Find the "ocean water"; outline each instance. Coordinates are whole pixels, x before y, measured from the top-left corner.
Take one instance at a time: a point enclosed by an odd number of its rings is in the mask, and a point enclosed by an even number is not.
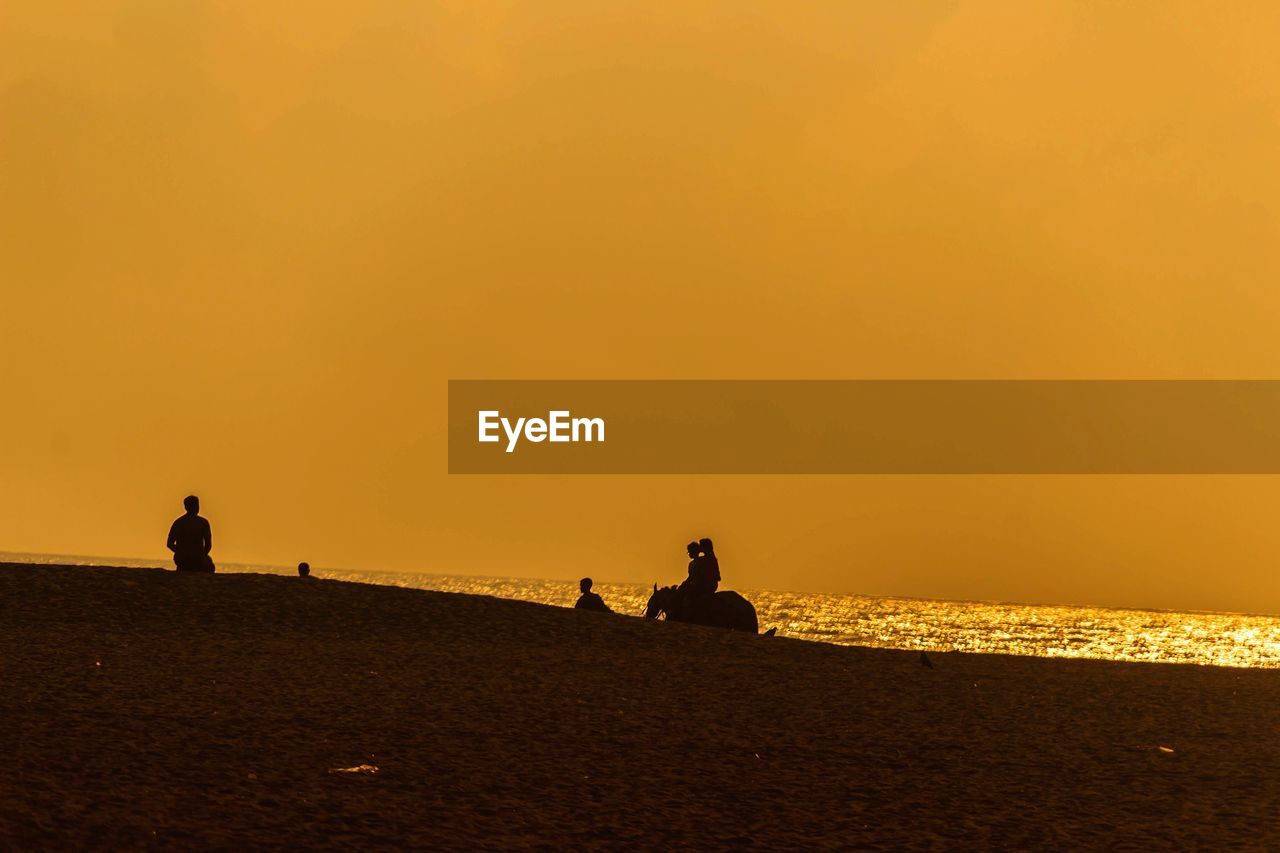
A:
[[[971,652],[1269,668],[1280,668],[1280,617],[1225,613],[1111,609],[1091,607],[1028,605],[992,602],[931,600],[745,589],[739,591],[756,605],[762,631],[775,626],[779,635],[828,643],[914,650]],[[546,580],[347,570],[314,568],[314,577],[526,600],[570,608],[578,597],[577,580]],[[171,568],[168,561],[58,555],[0,553],[0,561]],[[639,584],[596,583],[595,588],[617,613],[641,617],[651,587]],[[297,573],[292,567],[218,563],[219,572]]]

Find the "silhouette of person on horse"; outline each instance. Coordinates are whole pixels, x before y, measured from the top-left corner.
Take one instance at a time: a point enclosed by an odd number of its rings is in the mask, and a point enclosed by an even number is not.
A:
[[[711,539],[703,538],[686,546],[689,558],[687,578],[678,586],[659,588],[656,583],[646,609],[646,617],[652,619],[664,612],[669,620],[754,632],[758,632],[758,622],[754,606],[735,591],[718,591],[721,576],[718,559]]]
[[[717,591],[721,578],[718,561],[715,555],[712,540],[705,538],[689,543],[686,547],[690,559],[688,565],[688,575],[678,588],[680,597],[675,606],[680,617],[686,617],[684,621],[697,621],[707,608],[710,598]]]

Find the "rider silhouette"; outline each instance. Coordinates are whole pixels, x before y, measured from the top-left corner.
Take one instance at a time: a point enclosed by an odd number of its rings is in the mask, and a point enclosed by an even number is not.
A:
[[[701,565],[698,560],[700,548],[698,541],[691,541],[686,547],[690,560],[688,566],[688,578],[682,583],[681,588],[687,588],[700,582],[700,577]]]
[[[680,597],[677,607],[676,618],[693,618],[708,606],[711,596],[715,593],[721,578],[717,559],[714,553],[712,541],[708,538],[687,544],[687,552],[691,558],[688,567],[688,578],[679,586]]]
[[[713,549],[713,541],[707,537],[698,541],[700,555],[695,558],[695,562],[700,562],[700,568],[698,573],[701,579],[701,586],[707,595],[714,594],[718,587],[721,578],[718,561]]]

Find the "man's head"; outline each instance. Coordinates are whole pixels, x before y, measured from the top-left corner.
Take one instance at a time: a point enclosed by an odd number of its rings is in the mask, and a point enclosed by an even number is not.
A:
[[[198,514],[199,510],[199,498],[194,495],[189,495],[184,499],[183,503],[186,510],[189,514]]]
[[[690,558],[695,558],[698,556],[700,549],[699,542],[694,541],[687,544],[687,551]]]
[[[300,562],[298,565],[297,570],[300,577],[308,577],[310,572],[310,565],[306,562]]]
[[[589,593],[593,584],[592,578],[585,577],[580,580],[580,591],[584,594]]]
[[[699,540],[698,545],[700,549],[703,553],[710,554],[713,552],[713,544],[711,539],[707,538],[703,538]]]

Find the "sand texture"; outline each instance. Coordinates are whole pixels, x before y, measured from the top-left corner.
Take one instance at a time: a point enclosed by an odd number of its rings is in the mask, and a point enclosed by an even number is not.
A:
[[[183,575],[157,570],[0,565],[0,847],[30,848],[541,847],[674,847],[1093,848],[1280,848],[1280,671],[945,654],[926,670],[916,654],[772,639],[489,598],[270,575]]]

